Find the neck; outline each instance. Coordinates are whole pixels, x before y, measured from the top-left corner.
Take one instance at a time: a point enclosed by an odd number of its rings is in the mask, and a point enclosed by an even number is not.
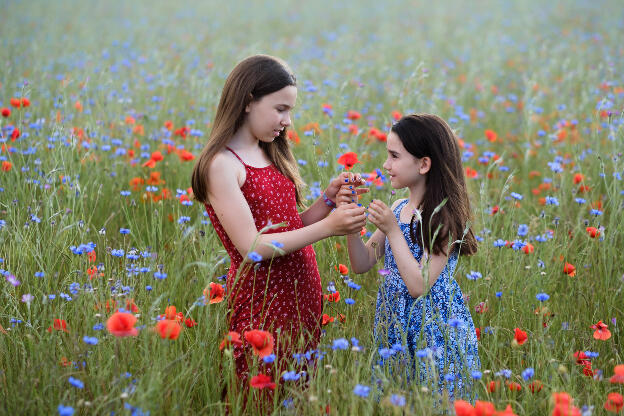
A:
[[[426,189],[424,183],[420,183],[422,184],[415,185],[409,188],[409,204],[412,209],[416,209],[420,207],[423,201],[424,196]]]
[[[236,131],[232,137],[228,142],[228,146],[236,150],[250,150],[255,148],[259,148],[259,140],[255,138],[248,127],[246,123]]]

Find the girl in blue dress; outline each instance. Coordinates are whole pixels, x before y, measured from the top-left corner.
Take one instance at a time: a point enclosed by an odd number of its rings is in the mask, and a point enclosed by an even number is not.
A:
[[[395,201],[391,207],[378,200],[373,200],[368,207],[368,219],[378,228],[365,245],[358,234],[348,235],[347,241],[351,270],[358,274],[367,272],[384,256],[384,280],[377,295],[374,335],[379,347],[380,360],[391,365],[392,374],[401,373],[407,381],[415,380],[453,401],[459,398],[474,400],[475,395],[472,386],[472,373],[480,370],[477,340],[473,321],[459,286],[453,277],[459,256],[476,254],[477,243],[469,224],[471,212],[457,138],[445,121],[434,115],[418,114],[404,117],[394,124],[387,138],[387,159],[382,167],[387,171],[393,189],[409,189],[409,198]],[[338,203],[345,204],[357,202],[356,195],[366,191],[344,185],[338,195]]]

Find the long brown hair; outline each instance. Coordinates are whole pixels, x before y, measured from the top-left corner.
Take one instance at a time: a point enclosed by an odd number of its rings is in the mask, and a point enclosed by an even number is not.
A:
[[[401,118],[391,129],[400,139],[406,150],[416,158],[430,157],[432,166],[426,175],[426,188],[420,208],[422,218],[414,228],[416,215],[413,215],[410,224],[410,232],[413,241],[418,241],[422,247],[435,254],[443,253],[449,255],[446,251],[448,242],[462,240],[459,250],[460,255],[471,255],[477,253],[477,243],[472,229],[466,227],[471,218],[471,212],[463,167],[457,138],[445,121],[436,115],[426,114],[413,114]],[[439,226],[440,230],[434,241],[431,241]]]
[[[223,149],[231,138],[244,123],[246,115],[245,108],[250,102],[259,100],[264,96],[280,90],[288,86],[296,86],[296,79],[286,63],[275,57],[267,55],[255,55],[247,58],[237,64],[226,79],[221,95],[208,142],[202,151],[194,167],[191,180],[193,192],[195,199],[203,203],[208,203],[208,171],[210,164],[217,153]],[[259,142],[260,146],[277,169],[295,184],[297,204],[301,205],[303,200],[302,195],[303,182],[301,178],[287,138],[287,130],[285,127],[271,143]]]

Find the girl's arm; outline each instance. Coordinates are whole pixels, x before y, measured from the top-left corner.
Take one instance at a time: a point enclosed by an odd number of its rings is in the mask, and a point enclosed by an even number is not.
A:
[[[373,234],[365,245],[359,234],[351,234],[347,235],[347,245],[351,269],[354,273],[359,274],[365,273],[371,269],[385,253],[385,234],[378,229]]]
[[[369,207],[369,220],[385,233],[387,237],[393,253],[397,266],[399,272],[408,289],[410,295],[415,298],[422,295],[434,284],[446,265],[448,258],[445,254],[429,255],[425,250],[420,263],[415,259],[400,228],[392,211],[382,202],[378,200],[374,200]],[[423,267],[423,259],[428,265],[428,281],[425,282]]]
[[[357,232],[364,226],[366,219],[363,208],[354,205],[341,207],[337,209],[324,219],[297,230],[279,233],[265,234],[257,236],[258,232],[250,208],[241,191],[236,172],[240,166],[239,162],[219,152],[210,164],[208,175],[211,179],[208,188],[208,199],[226,233],[240,254],[245,257],[252,249],[264,258],[269,258],[274,255],[279,255],[274,249],[272,242],[280,243],[285,254],[295,251],[329,236],[340,235]]]
[[[360,175],[348,172],[342,172],[338,177],[331,180],[324,194],[329,198],[329,200],[335,203],[338,191],[340,190],[342,185],[350,185],[355,188],[363,184],[364,182]],[[307,226],[323,219],[330,213],[333,208],[327,205],[322,195],[313,204],[300,214],[303,224]],[[367,188],[360,188],[360,193],[367,192]]]

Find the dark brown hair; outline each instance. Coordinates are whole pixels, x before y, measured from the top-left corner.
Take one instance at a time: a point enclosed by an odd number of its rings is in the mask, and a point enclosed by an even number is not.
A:
[[[457,138],[445,121],[436,115],[424,114],[413,114],[401,118],[390,130],[397,134],[406,150],[416,158],[430,157],[432,166],[426,175],[426,189],[420,208],[422,220],[414,227],[416,215],[413,215],[410,224],[410,233],[413,241],[417,241],[432,254],[447,253],[447,246],[450,241],[462,240],[459,250],[460,255],[471,255],[477,252],[477,243],[472,229],[465,230],[471,218],[471,212],[463,167]],[[431,242],[438,227],[440,227],[437,237]],[[438,211],[434,212],[441,205]]]
[[[264,96],[280,90],[288,86],[296,86],[296,78],[286,64],[278,58],[267,55],[255,55],[245,59],[237,64],[226,79],[221,95],[208,142],[202,151],[194,167],[191,180],[194,198],[203,203],[208,203],[208,185],[209,181],[208,172],[210,164],[217,153],[223,149],[234,134],[244,123],[246,115],[245,108],[250,102],[259,100]],[[302,190],[303,184],[287,138],[287,129],[283,129],[277,137],[270,143],[260,142],[260,146],[277,169],[294,183],[296,188],[296,200],[298,204],[302,204]]]

